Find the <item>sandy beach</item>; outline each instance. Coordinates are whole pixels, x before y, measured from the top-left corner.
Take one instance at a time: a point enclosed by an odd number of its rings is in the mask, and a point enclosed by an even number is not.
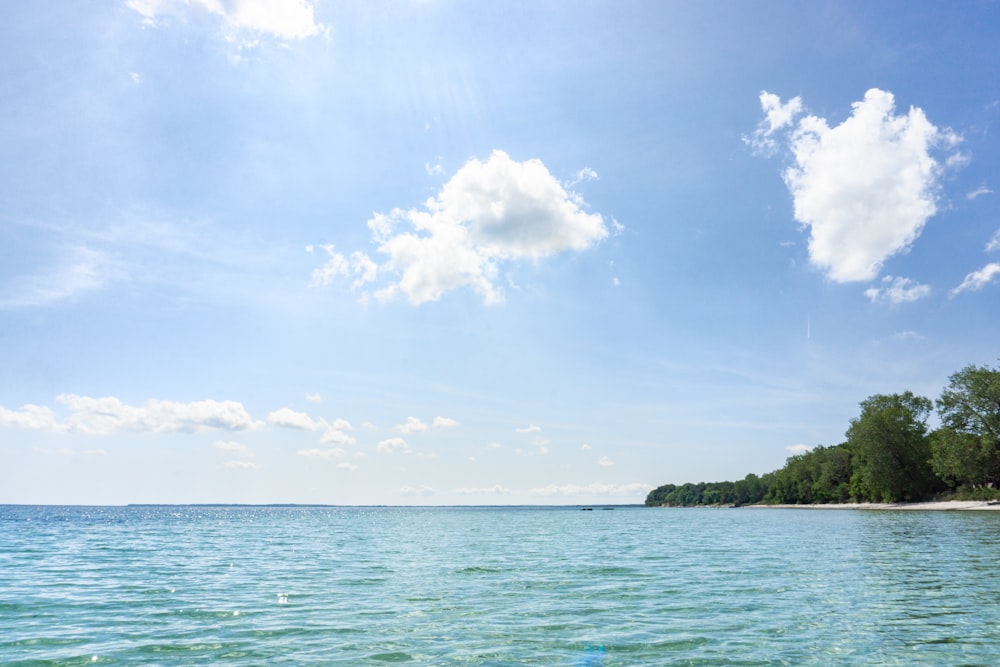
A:
[[[792,509],[847,510],[894,510],[917,511],[996,511],[1000,510],[1000,501],[944,501],[942,502],[895,503],[859,503],[794,505],[747,505],[743,507],[750,509],[767,509],[771,508]]]

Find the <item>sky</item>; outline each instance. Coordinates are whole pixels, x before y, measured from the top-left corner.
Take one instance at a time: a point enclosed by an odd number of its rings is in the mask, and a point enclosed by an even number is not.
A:
[[[539,2],[263,0],[39,0],[0,8],[0,503],[304,503],[400,505],[638,503],[658,484],[737,479],[774,470],[808,447],[838,444],[868,395],[908,391],[937,399],[951,375],[969,364],[995,366],[1000,356],[1000,78],[1000,6],[989,2]]]

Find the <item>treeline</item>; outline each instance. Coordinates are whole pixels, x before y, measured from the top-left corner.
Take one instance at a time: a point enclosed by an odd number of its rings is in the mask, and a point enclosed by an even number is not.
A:
[[[951,376],[948,385],[936,401],[907,392],[888,395],[876,394],[861,402],[861,414],[850,422],[844,443],[832,446],[819,446],[806,453],[790,457],[782,469],[759,476],[750,473],[743,480],[661,486],[648,493],[646,506],[676,506],[770,504],[800,504],[862,502],[914,502],[942,496],[989,499],[1000,496],[1000,369],[969,366]],[[941,425],[931,432],[927,422],[935,406]]]

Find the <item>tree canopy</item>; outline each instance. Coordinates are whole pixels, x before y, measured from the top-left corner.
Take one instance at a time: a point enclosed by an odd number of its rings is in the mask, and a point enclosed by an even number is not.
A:
[[[981,497],[999,497],[1000,479],[1000,369],[968,366],[950,377],[949,383],[935,403],[910,391],[894,394],[874,394],[860,403],[861,414],[850,421],[844,444],[816,447],[808,452],[792,456],[781,469],[759,476],[751,474],[736,482],[709,482],[664,485],[650,492],[645,503],[653,506],[736,505],[756,503],[785,504],[837,503],[853,501],[892,502],[926,500],[942,492],[973,492]],[[928,420],[935,406],[942,426],[929,433]]]

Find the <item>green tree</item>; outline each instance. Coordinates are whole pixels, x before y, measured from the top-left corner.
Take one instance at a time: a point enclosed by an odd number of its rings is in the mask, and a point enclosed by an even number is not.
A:
[[[901,394],[873,395],[861,403],[862,414],[852,421],[847,431],[847,444],[853,457],[853,472],[851,480],[851,494],[860,499],[886,502],[913,501],[925,498],[940,488],[941,484],[931,469],[929,461],[931,455],[926,420],[932,408],[931,400],[907,392]]]
[[[934,433],[931,444],[932,456],[931,461],[934,471],[952,486],[963,485],[971,487],[1000,485],[1000,370],[970,365],[950,377],[949,383],[936,403],[943,427]]]

